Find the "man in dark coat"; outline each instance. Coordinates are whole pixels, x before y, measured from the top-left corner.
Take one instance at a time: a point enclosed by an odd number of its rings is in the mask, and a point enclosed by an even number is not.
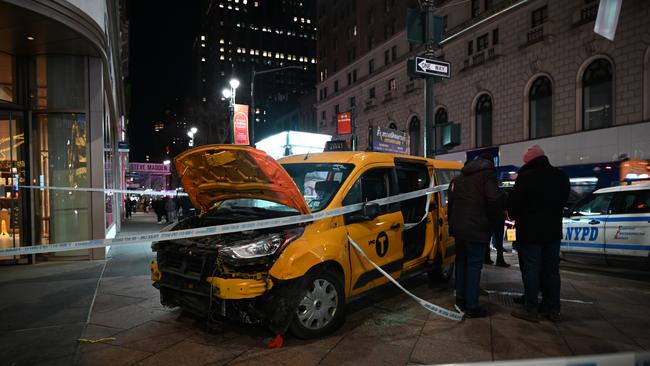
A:
[[[449,199],[448,210],[450,235],[455,236],[456,250],[456,304],[465,311],[466,318],[487,316],[487,310],[479,306],[479,286],[485,250],[489,243],[499,209],[498,204],[499,199],[496,172],[490,156],[481,155],[474,160],[467,162],[463,168],[460,175],[453,179],[449,188]]]
[[[570,185],[567,175],[551,165],[543,150],[537,145],[533,145],[527,151],[523,159],[525,165],[520,168],[515,184],[508,201],[508,213],[516,221],[517,249],[520,255],[520,264],[524,286],[524,307],[514,309],[511,315],[525,320],[537,322],[539,309],[552,321],[558,321],[560,310],[560,287],[559,260],[560,242],[562,238],[562,214],[569,195]],[[543,298],[542,305],[538,310],[538,294],[541,290]]]

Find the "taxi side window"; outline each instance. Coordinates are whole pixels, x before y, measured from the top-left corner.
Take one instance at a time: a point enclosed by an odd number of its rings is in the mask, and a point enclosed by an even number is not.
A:
[[[604,194],[596,194],[592,195],[577,205],[572,214],[572,215],[577,216],[605,215],[609,213],[609,209],[611,201],[612,201],[613,193],[606,193]]]
[[[618,192],[613,207],[612,214],[627,214],[650,213],[650,190],[640,190],[636,191]]]
[[[344,199],[342,204],[345,206],[357,203],[361,203],[387,197],[392,191],[392,169],[384,168],[380,168],[378,169],[373,169],[364,173],[354,184]],[[381,214],[394,211],[394,205],[381,205],[380,210]]]

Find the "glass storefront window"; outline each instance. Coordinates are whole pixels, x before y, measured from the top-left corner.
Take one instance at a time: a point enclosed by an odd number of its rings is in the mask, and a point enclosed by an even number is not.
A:
[[[0,101],[12,102],[16,101],[14,99],[14,59],[10,54],[0,53]]]
[[[36,128],[37,139],[35,155],[38,157],[37,178],[40,184],[55,187],[71,187],[80,188],[89,187],[89,178],[88,145],[87,141],[88,129],[85,114],[61,113],[59,114],[40,114],[36,116],[37,130]],[[42,243],[53,243],[69,241],[84,240],[90,238],[90,193],[81,191],[43,190],[37,193],[36,202],[39,210],[36,214],[35,224]],[[56,255],[79,255],[80,251],[61,252]]]
[[[22,112],[0,111],[0,248],[9,248],[21,246],[22,222],[21,202],[23,190],[19,189],[19,185],[24,185],[25,173],[25,150]],[[12,260],[14,257],[0,257],[0,260]]]
[[[40,110],[83,110],[86,106],[86,97],[85,88],[87,84],[86,79],[86,59],[82,57],[68,56],[41,55],[36,57],[35,68],[36,74],[35,81],[36,85],[32,87],[36,90],[36,108]]]
[[[106,189],[115,189],[113,169],[113,148],[112,150],[113,140],[110,125],[110,120],[108,116],[105,116],[103,125],[104,147],[104,185]],[[114,221],[113,210],[114,200],[120,196],[112,193],[105,193],[105,223],[107,230]]]

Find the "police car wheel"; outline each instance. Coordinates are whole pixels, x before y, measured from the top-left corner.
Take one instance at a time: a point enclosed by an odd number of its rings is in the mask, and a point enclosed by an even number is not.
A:
[[[302,283],[300,299],[291,324],[289,329],[294,336],[303,339],[308,339],[321,337],[330,333],[337,329],[342,323],[344,319],[343,309],[345,301],[343,288],[340,276],[331,271],[324,271],[306,275]]]

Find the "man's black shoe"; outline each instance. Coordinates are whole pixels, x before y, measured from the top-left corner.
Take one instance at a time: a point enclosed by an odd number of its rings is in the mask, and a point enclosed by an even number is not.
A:
[[[490,259],[485,259],[484,262],[484,264],[488,264],[491,265],[495,263]]]
[[[479,318],[486,317],[489,315],[488,310],[482,307],[478,307],[480,308],[472,309],[467,309],[464,314],[466,318]]]
[[[531,309],[524,307],[516,307],[510,314],[514,317],[525,320],[531,322],[537,322],[539,321],[537,311],[537,309]]]
[[[513,303],[518,304],[520,305],[525,303],[525,297],[526,296],[522,295],[513,298]]]
[[[545,316],[550,321],[554,323],[557,323],[561,321],[560,311],[548,311]]]
[[[496,264],[496,266],[507,268],[511,266],[511,265],[507,263],[504,261],[497,261]]]

